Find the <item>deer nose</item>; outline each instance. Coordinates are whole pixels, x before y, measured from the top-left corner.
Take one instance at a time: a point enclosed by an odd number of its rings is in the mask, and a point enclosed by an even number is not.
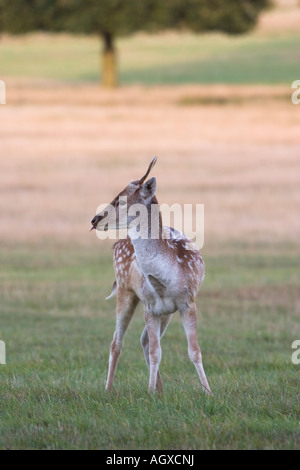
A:
[[[98,224],[101,220],[104,217],[97,215],[91,220],[92,228],[91,226],[90,231],[96,228]]]
[[[100,219],[100,217],[96,215],[92,220],[92,222],[91,220],[92,225],[96,225],[96,223],[98,223]]]

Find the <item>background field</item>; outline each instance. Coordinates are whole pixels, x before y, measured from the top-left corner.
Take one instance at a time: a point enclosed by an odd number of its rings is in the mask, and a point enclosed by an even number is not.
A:
[[[263,16],[257,30],[251,34],[239,37],[213,33],[199,36],[186,33],[166,33],[151,36],[141,33],[132,37],[119,39],[117,45],[119,56],[120,82],[125,85],[141,84],[146,85],[162,85],[196,83],[218,83],[241,84],[263,83],[270,84],[290,82],[292,76],[297,76],[299,69],[299,30],[300,14],[299,9],[288,9],[284,11],[274,10]],[[17,38],[2,37],[1,54],[1,74],[35,79],[39,78],[72,83],[85,82],[99,82],[101,41],[96,37],[79,36],[76,40],[68,35],[46,35],[40,34]]]
[[[291,83],[299,77],[299,9],[273,10],[264,15],[257,31],[246,37],[233,38],[217,35],[200,36],[170,34],[152,37],[141,35],[119,41],[122,88],[112,92],[102,91],[97,84],[97,39],[39,36],[20,38],[3,37],[0,43],[1,78],[7,83],[7,104],[0,107],[0,216],[0,335],[7,347],[7,366],[0,366],[0,448],[207,449],[262,449],[300,448],[299,367],[291,363],[292,341],[300,338],[299,315],[299,179],[300,107],[291,104]],[[114,300],[105,301],[113,281],[111,242],[100,242],[88,227],[98,204],[110,201],[130,180],[138,178],[154,155],[160,157],[154,173],[158,179],[158,201],[205,203],[205,244],[202,250],[208,272],[198,300],[200,344],[207,374],[215,396],[205,398],[187,354],[186,341],[179,317],[176,313],[162,341],[163,355],[161,371],[165,387],[165,396],[150,396],[147,391],[148,374],[138,339],[144,326],[142,308],[137,311],[127,334],[112,396],[104,392],[109,347],[115,325]]]

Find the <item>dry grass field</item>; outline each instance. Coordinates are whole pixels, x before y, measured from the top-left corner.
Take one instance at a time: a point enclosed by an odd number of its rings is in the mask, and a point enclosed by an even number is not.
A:
[[[160,160],[154,172],[158,178],[158,197],[160,202],[205,203],[206,244],[212,239],[250,241],[295,241],[299,239],[300,220],[298,215],[299,201],[299,170],[300,116],[298,107],[290,102],[291,89],[283,87],[251,86],[188,86],[161,88],[130,87],[107,93],[94,86],[69,86],[33,88],[14,85],[8,91],[8,105],[1,107],[1,167],[0,177],[1,195],[1,239],[7,241],[19,240],[28,243],[43,243],[49,239],[70,243],[91,244],[94,237],[88,234],[89,221],[99,203],[108,202],[132,179],[138,178],[152,157],[156,154]]]

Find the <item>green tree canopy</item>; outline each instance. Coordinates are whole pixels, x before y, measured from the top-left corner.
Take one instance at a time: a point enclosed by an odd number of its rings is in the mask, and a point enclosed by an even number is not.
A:
[[[256,24],[260,11],[269,5],[269,0],[105,0],[0,0],[0,30],[15,34],[21,34],[38,30],[45,31],[64,31],[74,33],[94,34],[99,36],[103,39],[102,74],[102,83],[107,86],[115,86],[117,82],[117,75],[115,41],[116,37],[129,34],[141,30],[155,32],[167,29],[178,29],[199,32],[218,30],[231,34],[240,34],[248,31]]]

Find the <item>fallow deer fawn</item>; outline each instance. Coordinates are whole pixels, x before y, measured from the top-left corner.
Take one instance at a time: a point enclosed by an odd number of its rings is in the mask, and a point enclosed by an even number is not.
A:
[[[109,206],[114,208],[115,216],[111,216],[109,211],[105,209],[92,219],[92,229],[102,230],[128,228],[128,239],[121,239],[115,243],[113,257],[116,279],[111,296],[117,294],[116,327],[111,345],[106,390],[111,391],[118,361],[123,344],[124,336],[139,300],[144,305],[145,325],[141,340],[146,362],[150,372],[149,391],[162,391],[163,387],[159,371],[161,356],[160,340],[166,330],[173,313],[179,309],[187,339],[189,357],[194,364],[205,392],[212,394],[203,367],[201,353],[197,339],[196,322],[197,318],[195,299],[198,290],[204,278],[205,269],[202,257],[194,244],[183,233],[162,226],[162,221],[156,196],[156,180],[154,176],[145,182],[157,159],[153,158],[144,177],[132,182],[121,192],[117,195]],[[130,208],[137,203],[146,210],[147,236],[141,236],[132,223],[134,217],[130,213]],[[157,236],[151,239],[153,224],[157,227]],[[122,208],[126,200],[127,202],[125,217],[121,217]]]

